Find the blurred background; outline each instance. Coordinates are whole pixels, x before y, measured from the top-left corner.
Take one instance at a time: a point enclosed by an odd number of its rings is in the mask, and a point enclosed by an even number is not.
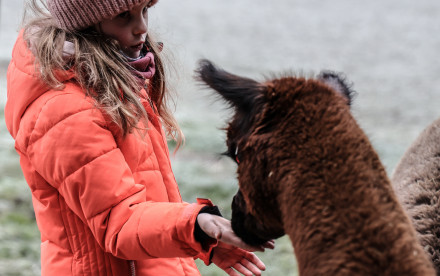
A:
[[[440,98],[440,0],[372,0],[368,1],[352,0],[321,1],[315,0],[209,0],[162,1],[150,10],[150,27],[161,39],[176,69],[171,76],[176,92],[176,115],[186,136],[186,145],[172,157],[173,166],[184,200],[192,202],[198,197],[210,198],[219,205],[226,217],[230,218],[230,202],[237,189],[235,177],[235,163],[220,155],[225,149],[223,128],[231,112],[209,91],[194,82],[193,73],[199,59],[206,58],[235,73],[260,80],[273,73],[300,72],[308,76],[325,69],[344,72],[357,93],[352,110],[355,117],[370,138],[390,174],[401,156],[420,131],[440,115],[437,102]],[[6,98],[6,72],[23,13],[23,0],[0,0],[0,237],[0,275],[39,275],[39,234],[34,219],[29,190],[21,172],[13,141],[5,127],[3,111]],[[288,238],[277,239],[277,249],[259,255],[267,267],[266,275],[297,275],[294,254]],[[226,275],[213,266],[206,267],[198,262],[202,275]]]

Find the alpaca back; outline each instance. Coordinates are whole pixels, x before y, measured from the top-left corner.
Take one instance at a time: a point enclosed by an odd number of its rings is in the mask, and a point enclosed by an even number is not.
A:
[[[408,149],[398,164],[393,174],[392,179],[393,186],[400,201],[404,208],[407,212],[417,232],[418,237],[424,249],[431,259],[437,271],[437,275],[440,275],[440,119],[437,119],[423,131]]]

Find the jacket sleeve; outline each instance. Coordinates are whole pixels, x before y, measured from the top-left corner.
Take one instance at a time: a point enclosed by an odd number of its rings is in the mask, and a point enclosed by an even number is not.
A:
[[[77,102],[72,102],[72,97],[66,96],[52,97],[44,106],[30,136],[27,150],[27,154],[37,172],[50,184],[57,189],[71,210],[89,227],[100,246],[117,257],[127,259],[136,259],[162,257],[206,257],[207,253],[194,238],[195,219],[200,210],[205,204],[146,202],[146,190],[144,186],[136,183],[122,153],[119,149],[102,113],[83,97]]]

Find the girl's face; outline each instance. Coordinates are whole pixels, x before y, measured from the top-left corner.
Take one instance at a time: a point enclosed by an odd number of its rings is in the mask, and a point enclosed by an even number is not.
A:
[[[111,19],[103,20],[97,27],[101,32],[117,40],[119,43],[124,54],[131,58],[138,58],[145,42],[148,29],[148,9],[152,4],[153,0],[148,0],[135,6],[130,10],[122,13]]]

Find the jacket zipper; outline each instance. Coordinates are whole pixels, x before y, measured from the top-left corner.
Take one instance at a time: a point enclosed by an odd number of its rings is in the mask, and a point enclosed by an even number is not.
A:
[[[135,265],[135,261],[131,260],[129,261],[130,271],[130,275],[128,276],[136,276]]]

